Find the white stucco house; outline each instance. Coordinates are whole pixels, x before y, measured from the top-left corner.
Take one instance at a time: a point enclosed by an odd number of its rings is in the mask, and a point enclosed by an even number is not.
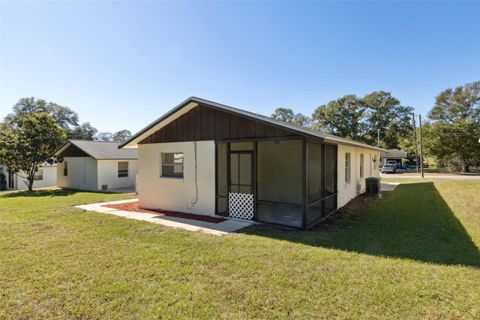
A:
[[[56,186],[57,182],[57,163],[51,164],[45,163],[40,166],[35,174],[33,188],[39,188]],[[28,189],[28,185],[25,181],[25,175],[23,172],[15,173],[11,172],[4,164],[0,164],[0,174],[4,174],[6,179],[7,185],[7,189],[12,190],[23,190]]]
[[[123,188],[129,188],[133,189],[135,185],[137,170],[137,150],[133,149],[118,149],[120,143],[84,140],[68,140],[55,154],[57,161],[57,184],[59,187],[66,188],[95,191],[99,190],[103,191],[112,190]]]
[[[306,229],[323,220],[334,211],[365,190],[365,178],[379,176],[378,164],[381,148],[297,127],[257,114],[195,97],[191,97],[152,123],[121,145],[122,149],[138,149],[138,176],[137,189],[140,208],[168,210],[205,215],[217,215],[232,218],[245,219]]]

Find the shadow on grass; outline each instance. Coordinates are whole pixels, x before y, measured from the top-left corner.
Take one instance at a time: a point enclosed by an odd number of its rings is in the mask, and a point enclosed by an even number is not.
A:
[[[402,184],[386,198],[376,201],[369,207],[362,210],[357,219],[349,221],[346,227],[338,231],[331,232],[309,231],[295,231],[266,226],[259,226],[247,229],[243,233],[295,242],[313,246],[350,251],[378,256],[413,259],[424,262],[451,265],[464,265],[480,267],[480,251],[435,187],[433,183]]]
[[[81,191],[77,190],[69,189],[46,189],[44,190],[39,190],[27,191],[29,190],[21,191],[14,191],[1,195],[0,194],[0,198],[4,198],[25,197],[37,197],[60,196],[69,196]]]

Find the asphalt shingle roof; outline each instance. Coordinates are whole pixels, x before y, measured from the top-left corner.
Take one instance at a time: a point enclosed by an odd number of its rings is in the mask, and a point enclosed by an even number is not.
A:
[[[379,150],[385,150],[380,148],[352,140],[335,136],[321,132],[314,131],[304,128],[299,127],[262,115],[241,109],[229,106],[211,101],[196,97],[190,97],[176,107],[171,110],[134,135],[128,140],[122,143],[119,148],[122,148],[139,138],[143,134],[154,128],[155,125],[166,119],[190,103],[193,102],[207,105],[214,108],[236,114],[242,115],[248,118],[259,120],[265,123],[269,124],[289,130],[305,136],[308,136],[323,139],[326,141],[357,146]]]
[[[137,149],[118,149],[120,143],[114,142],[93,141],[89,140],[69,140],[68,142],[77,147],[94,158],[98,160],[105,159],[137,159]]]

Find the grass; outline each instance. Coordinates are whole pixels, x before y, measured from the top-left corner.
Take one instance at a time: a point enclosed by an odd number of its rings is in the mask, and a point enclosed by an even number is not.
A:
[[[253,318],[382,319],[480,319],[480,209],[480,181],[423,181],[403,179],[398,189],[365,209],[343,229],[333,232],[303,232],[263,226],[252,228],[240,233],[221,237],[164,228],[160,226],[103,214],[87,213],[71,207],[76,204],[119,199],[126,195],[92,193],[56,190],[7,194],[0,197],[0,318],[11,319],[51,318],[114,319],[200,318],[249,319]]]
[[[480,168],[471,167],[469,172],[467,173],[457,172],[449,168],[448,168],[426,167],[428,168],[424,168],[424,173],[428,174],[453,175],[467,175],[472,174],[470,175],[480,174]],[[420,173],[418,173],[416,169],[406,169],[408,170],[404,173],[411,175],[411,174],[420,175]]]

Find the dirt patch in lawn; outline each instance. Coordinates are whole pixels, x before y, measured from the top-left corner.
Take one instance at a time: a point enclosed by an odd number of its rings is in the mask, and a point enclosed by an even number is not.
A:
[[[351,200],[344,206],[340,208],[334,213],[330,216],[312,228],[311,230],[316,231],[335,231],[344,228],[349,222],[353,220],[358,219],[363,209],[369,206],[369,205],[380,198],[370,197],[364,194],[363,194]]]
[[[139,212],[153,214],[157,216],[162,216],[180,218],[200,221],[212,223],[219,223],[227,220],[225,219],[219,218],[186,213],[172,211],[160,210],[144,209],[140,208],[138,202],[129,202],[131,203],[115,204],[107,205],[103,206],[119,210],[134,212]]]

